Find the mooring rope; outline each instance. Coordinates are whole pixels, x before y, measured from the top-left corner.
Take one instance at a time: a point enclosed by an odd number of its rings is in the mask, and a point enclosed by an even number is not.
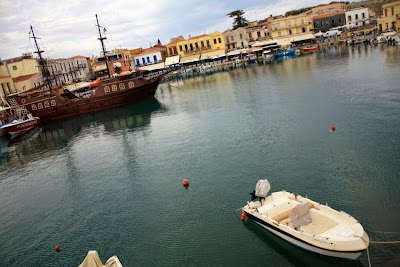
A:
[[[371,243],[378,244],[393,244],[400,243],[400,239],[399,241],[370,241],[372,240],[368,241]]]
[[[366,228],[366,231],[376,233],[391,234],[400,234],[400,232],[386,232],[382,231],[368,230]]]
[[[367,251],[368,261],[369,267],[371,267],[370,257],[369,252],[369,250],[367,246]]]

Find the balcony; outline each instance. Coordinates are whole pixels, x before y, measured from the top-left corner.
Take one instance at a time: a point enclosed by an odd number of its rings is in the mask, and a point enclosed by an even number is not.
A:
[[[53,71],[53,75],[58,75],[62,74],[62,70],[55,70],[57,71]]]
[[[79,67],[71,67],[70,70],[70,72],[74,72],[79,70]]]
[[[86,64],[80,64],[82,63],[78,64],[78,68],[86,68]]]

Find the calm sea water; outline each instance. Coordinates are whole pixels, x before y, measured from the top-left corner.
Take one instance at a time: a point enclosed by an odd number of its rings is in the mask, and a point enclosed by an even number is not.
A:
[[[241,222],[235,210],[245,204],[258,179],[269,178],[273,191],[283,190],[292,191],[351,214],[367,229],[400,232],[400,47],[330,47],[316,54],[287,59],[267,65],[252,66],[160,85],[156,100],[44,125],[42,129],[26,140],[15,144],[7,139],[1,140],[0,173],[0,266],[78,266],[90,250],[97,250],[103,262],[115,253],[125,266],[367,266],[366,253],[354,262],[317,255],[295,247],[254,224]],[[395,266],[400,264],[400,245],[370,245],[371,263],[376,266]],[[397,240],[399,236],[370,234],[371,240]],[[189,178],[190,189],[182,187],[182,178]],[[54,252],[56,243],[63,247],[60,253]],[[329,131],[333,123],[337,129],[334,133]]]

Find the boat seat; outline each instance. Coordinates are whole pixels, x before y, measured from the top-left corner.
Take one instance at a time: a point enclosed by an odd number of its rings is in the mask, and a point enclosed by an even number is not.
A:
[[[289,218],[290,220],[290,216],[293,210],[293,209],[294,208],[290,209],[273,217],[272,219],[278,222],[281,222]],[[313,204],[309,202],[308,204],[309,208],[310,209],[311,209],[315,206]]]

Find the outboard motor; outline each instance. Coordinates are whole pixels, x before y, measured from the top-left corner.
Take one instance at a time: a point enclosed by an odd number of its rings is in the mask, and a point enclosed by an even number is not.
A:
[[[255,191],[254,189],[252,193],[249,194],[252,196],[252,201],[256,199],[256,198],[261,199],[265,198],[271,189],[269,181],[266,179],[263,180],[258,180],[256,186]]]

